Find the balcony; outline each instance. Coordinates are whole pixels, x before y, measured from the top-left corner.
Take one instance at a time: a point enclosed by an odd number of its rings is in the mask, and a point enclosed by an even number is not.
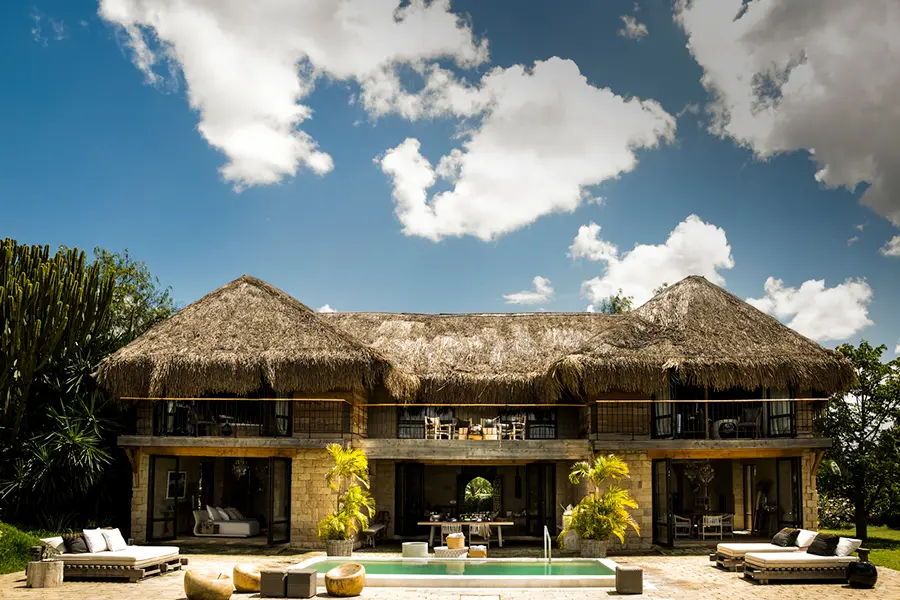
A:
[[[808,438],[817,436],[814,423],[826,400],[822,398],[803,399],[778,399],[659,401],[600,401],[590,405],[590,431],[592,440],[755,440],[785,438]]]

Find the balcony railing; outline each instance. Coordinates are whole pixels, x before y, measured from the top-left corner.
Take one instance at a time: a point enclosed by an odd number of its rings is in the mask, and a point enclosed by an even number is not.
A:
[[[292,433],[292,402],[288,400],[269,401],[257,400],[179,400],[177,401],[152,401],[153,407],[152,418],[154,435],[161,436],[215,437],[290,437]]]
[[[540,407],[490,406],[467,407],[463,406],[415,406],[399,407],[392,405],[370,405],[368,411],[368,438],[459,440],[537,440],[570,439],[579,437],[581,407],[569,406]]]
[[[640,401],[600,401],[590,405],[590,432],[593,437],[601,439],[703,439],[716,440],[812,437],[816,434],[814,422],[824,403],[824,399],[758,399],[742,400]]]

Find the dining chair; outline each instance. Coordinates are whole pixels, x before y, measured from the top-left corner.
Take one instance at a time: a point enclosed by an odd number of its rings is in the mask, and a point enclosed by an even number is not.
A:
[[[448,524],[441,524],[441,544],[442,546],[446,545],[446,536],[453,533],[462,533],[462,525],[459,523],[452,523]]]
[[[701,521],[700,532],[700,537],[705,540],[708,537],[714,537],[719,539],[723,539],[723,517],[720,515],[716,516],[712,515],[703,515]]]
[[[675,531],[674,535],[675,539],[682,537],[687,538],[691,537],[693,528],[691,519],[677,515],[673,515],[674,519],[674,527]]]
[[[510,420],[509,427],[508,438],[514,440],[520,439],[525,440],[526,423],[527,415],[518,415]]]
[[[489,550],[490,546],[491,529],[489,524],[481,523],[470,525],[469,533],[471,542],[476,537],[484,540]]]
[[[734,514],[723,514],[722,517],[722,530],[723,536],[727,534],[730,537],[734,537],[733,526],[734,518]]]
[[[425,431],[426,439],[452,439],[453,425],[451,424],[442,424],[438,417],[425,417]]]

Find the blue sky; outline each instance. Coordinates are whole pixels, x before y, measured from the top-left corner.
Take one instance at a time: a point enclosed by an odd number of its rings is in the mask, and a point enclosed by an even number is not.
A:
[[[432,3],[431,10],[451,18],[350,40],[354,50],[339,54],[263,10],[234,20],[236,8],[178,15],[161,0],[103,2],[49,2],[5,4],[0,25],[4,93],[0,98],[0,196],[3,206],[0,234],[30,243],[131,250],[186,304],[245,272],[265,279],[314,308],[430,312],[546,310],[581,311],[618,286],[641,299],[657,284],[697,272],[707,276],[828,346],[863,338],[895,348],[900,342],[900,258],[891,251],[900,209],[890,187],[893,155],[877,134],[898,119],[888,101],[851,88],[872,48],[850,48],[844,62],[833,60],[824,25],[783,17],[770,24],[785,2],[762,0],[741,19],[724,21],[709,0],[697,0],[689,10],[657,0],[588,2],[480,2]],[[789,81],[766,112],[745,111],[748,76],[802,51],[807,68],[781,71]],[[310,118],[285,124],[274,117],[274,137],[239,145],[254,110],[281,97],[312,110]],[[276,151],[282,141],[296,142],[300,130],[330,157],[330,171]],[[416,186],[424,159],[431,174],[454,148],[463,150],[461,171],[431,186]],[[434,100],[453,86],[477,96],[478,109]],[[894,69],[871,66],[873,86],[883,90],[899,84]],[[415,70],[449,76],[434,98],[421,94],[424,80]],[[883,12],[869,15],[877,36],[900,16],[885,0]],[[861,17],[829,4],[831,31]],[[309,60],[292,81],[291,57],[300,37]],[[151,71],[141,72],[137,38],[156,60]],[[330,21],[319,28],[331,39],[347,33]],[[625,36],[623,15],[647,28]],[[389,16],[398,3],[370,0]],[[292,82],[310,92],[284,95]],[[833,82],[830,91],[816,86],[816,77]],[[448,192],[436,210],[434,192]],[[394,22],[374,19],[371,30]],[[548,281],[535,291],[536,275]],[[418,140],[416,153],[404,140]]]

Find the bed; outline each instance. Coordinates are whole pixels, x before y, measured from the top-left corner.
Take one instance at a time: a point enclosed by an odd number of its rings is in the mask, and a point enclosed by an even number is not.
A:
[[[222,519],[220,515],[215,520],[211,519],[208,510],[195,510],[193,513],[195,521],[193,532],[197,537],[232,537],[245,538],[260,534],[260,525],[256,519],[234,518]],[[234,509],[227,509],[233,512]]]

